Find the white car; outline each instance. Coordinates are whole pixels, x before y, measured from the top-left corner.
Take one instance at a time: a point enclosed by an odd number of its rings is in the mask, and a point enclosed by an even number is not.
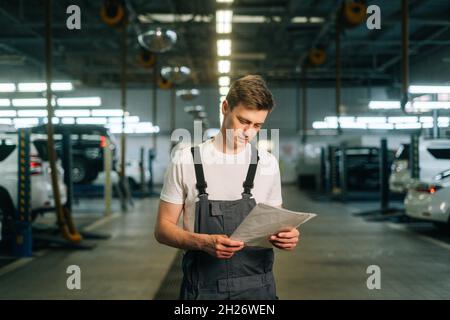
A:
[[[419,181],[426,182],[433,182],[433,178],[439,173],[449,168],[450,168],[450,139],[437,139],[429,140],[421,139],[419,143],[419,158],[420,176]],[[406,193],[411,186],[417,181],[412,180],[411,177],[409,163],[409,156],[410,152],[409,148],[409,144],[403,144],[397,151],[394,162],[391,169],[391,174],[389,182],[391,192]]]
[[[17,133],[1,133],[0,138],[0,211],[7,212],[17,207],[18,195],[18,153],[17,142],[18,140]],[[31,210],[35,213],[48,211],[55,207],[51,182],[50,167],[48,162],[42,159],[44,149],[39,152],[39,148],[34,144],[32,135],[30,146],[30,160],[31,182]],[[67,199],[67,192],[66,187],[63,181],[63,170],[58,160],[57,165],[61,198],[63,205]]]
[[[406,213],[409,217],[431,221],[438,225],[450,225],[450,169],[435,176],[432,183],[424,182],[420,182],[416,183],[410,188],[404,201]]]
[[[131,190],[138,190],[140,187],[141,179],[141,175],[140,170],[139,161],[127,161],[125,170]],[[116,170],[111,170],[111,183],[113,184],[118,183],[120,179],[119,175],[120,165],[117,165]],[[105,183],[105,171],[99,173],[97,177],[92,183],[94,185],[99,185],[103,186]],[[144,181],[148,184],[150,180],[150,174],[148,170],[144,167]]]

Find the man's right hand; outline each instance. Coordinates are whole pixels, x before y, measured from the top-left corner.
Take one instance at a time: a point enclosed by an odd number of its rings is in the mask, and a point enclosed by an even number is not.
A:
[[[207,235],[207,239],[206,243],[203,248],[203,252],[204,251],[213,256],[220,259],[228,259],[232,257],[234,253],[244,248],[244,243],[241,241],[231,240],[228,236],[224,235],[219,235],[215,234],[213,235]]]

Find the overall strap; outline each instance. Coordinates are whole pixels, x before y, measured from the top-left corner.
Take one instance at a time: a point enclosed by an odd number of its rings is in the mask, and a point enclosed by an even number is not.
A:
[[[204,177],[203,167],[201,162],[201,158],[200,153],[198,145],[197,147],[191,147],[191,151],[193,158],[195,171],[196,181],[196,187],[199,193],[198,196],[206,194],[207,196],[206,190],[207,184]]]
[[[246,178],[243,184],[244,190],[242,194],[242,196],[247,195],[247,196],[251,196],[251,190],[254,186],[254,180],[257,168],[257,166],[259,159],[258,150],[254,147],[252,145],[251,157],[251,161],[248,170]]]

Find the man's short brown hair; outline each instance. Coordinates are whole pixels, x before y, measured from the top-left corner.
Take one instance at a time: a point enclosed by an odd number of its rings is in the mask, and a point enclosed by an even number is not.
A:
[[[270,112],[274,106],[273,97],[262,77],[258,75],[247,75],[235,81],[230,88],[226,98],[231,110],[240,103],[249,108],[255,108],[258,110],[267,110]]]

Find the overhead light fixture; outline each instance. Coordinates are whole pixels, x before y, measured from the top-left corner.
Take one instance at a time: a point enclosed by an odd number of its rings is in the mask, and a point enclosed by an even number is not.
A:
[[[0,99],[0,106],[5,107],[3,106],[9,107],[11,104],[10,99]]]
[[[315,121],[312,123],[312,127],[315,129],[328,129],[329,127],[328,123],[323,121]]]
[[[18,110],[17,113],[18,117],[46,117],[47,115],[47,110]]]
[[[7,125],[12,125],[13,121],[12,123],[12,119],[6,118],[0,118],[0,124]]]
[[[60,123],[60,119],[57,117],[52,117],[52,124],[58,124]],[[48,119],[46,118],[44,118],[43,121],[44,124],[47,124],[48,123]]]
[[[12,99],[12,105],[16,107],[43,107],[47,106],[47,99],[45,98],[21,98],[17,99]]]
[[[220,95],[225,95],[225,97],[228,93],[229,89],[229,87],[220,87],[219,90]]]
[[[0,117],[16,117],[16,111],[14,110],[0,110]]]
[[[198,89],[190,89],[188,90],[177,90],[176,95],[182,99],[186,101],[188,101],[192,100],[198,96],[199,96],[200,92]]]
[[[224,87],[228,87],[230,84],[230,77],[226,76],[220,76],[218,82],[219,86]]]
[[[413,85],[409,86],[409,92],[413,94],[433,94],[446,93],[450,93],[450,86],[442,86],[422,85]]]
[[[121,117],[123,114],[123,110],[119,109],[94,109],[91,111],[91,115],[94,117]]]
[[[234,15],[232,18],[232,22],[235,23],[264,23],[269,19],[264,16],[248,15]]]
[[[16,118],[14,119],[13,120],[14,126],[17,128],[27,127],[34,126],[39,124],[39,122],[38,118]]]
[[[323,23],[325,19],[321,17],[310,17],[309,19],[310,23]]]
[[[374,123],[386,123],[386,117],[369,117],[359,116],[356,118],[356,122],[365,123],[369,123],[367,124]]]
[[[232,29],[233,11],[229,10],[219,10],[217,11],[216,12],[216,32],[220,34],[226,34],[231,33]]]
[[[89,117],[90,115],[90,110],[84,109],[72,109],[62,110],[58,109],[60,110],[55,110],[55,116],[60,117]]]
[[[126,116],[128,117],[124,117],[125,123],[138,123],[140,122],[140,118],[137,116]],[[108,120],[109,123],[114,124],[118,124],[122,123],[122,117],[109,117]]]
[[[390,123],[368,123],[368,129],[374,129],[389,130],[394,129],[394,124]]]
[[[175,44],[177,40],[177,35],[175,31],[168,29],[157,27],[139,35],[138,40],[141,46],[145,48],[151,52],[158,53],[163,53],[169,51]]]
[[[0,92],[14,92],[16,89],[16,87],[14,83],[0,83]]]
[[[308,22],[308,18],[304,16],[296,16],[291,19],[291,23],[306,23]]]
[[[450,109],[450,101],[416,101],[412,103],[412,108],[414,109],[425,110],[444,109]]]
[[[231,44],[232,44],[230,39],[219,39],[221,40],[217,40],[217,52],[218,56],[230,56],[231,54]]]
[[[388,117],[388,123],[417,123],[418,121],[418,117],[414,116],[394,116],[392,117]]]
[[[369,104],[369,109],[373,109],[371,110],[378,109],[399,109],[401,108],[400,101],[370,101]]]
[[[166,67],[161,68],[161,75],[163,78],[176,84],[179,84],[186,81],[189,77],[191,73],[191,69],[189,67],[185,66],[178,66],[174,67],[168,66],[164,66]]]
[[[48,85],[44,82],[37,82],[35,83],[19,83],[18,86],[18,91],[23,92],[39,92],[46,91]],[[52,91],[69,91],[73,90],[73,84],[70,82],[53,82],[51,85]]]
[[[64,124],[75,124],[75,118],[71,117],[64,117],[62,118],[61,119],[61,123]]]
[[[94,124],[103,125],[107,123],[107,118],[103,117],[104,118],[99,117],[91,118],[93,117],[88,117],[86,118],[77,118],[76,121],[77,124]]]
[[[217,0],[217,3],[233,3],[234,0]]]
[[[57,101],[58,106],[64,107],[68,106],[83,107],[94,107],[101,106],[102,101],[100,97],[73,97],[71,98],[58,98]]]
[[[231,64],[229,60],[219,60],[218,63],[218,72],[221,73],[229,73],[231,68]]]
[[[415,123],[396,123],[395,125],[395,129],[420,129],[422,128],[422,124],[417,122]]]

